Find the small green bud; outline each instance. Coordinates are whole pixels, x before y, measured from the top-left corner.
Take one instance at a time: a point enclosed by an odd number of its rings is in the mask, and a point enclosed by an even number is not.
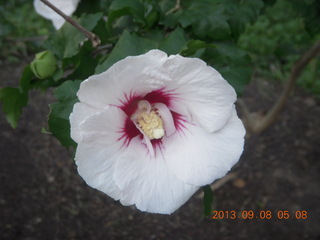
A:
[[[55,71],[56,71],[57,67],[57,61],[55,57],[51,51],[44,51],[37,54],[36,54],[35,58],[31,63],[30,65],[31,69],[37,78],[42,79],[52,76]]]

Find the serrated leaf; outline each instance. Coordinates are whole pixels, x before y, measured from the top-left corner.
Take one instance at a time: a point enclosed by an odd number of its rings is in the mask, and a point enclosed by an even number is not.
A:
[[[247,0],[243,1],[235,0],[222,1],[218,0],[201,0],[195,1],[189,0],[185,0],[179,17],[178,18],[178,22],[185,28],[192,27],[192,31],[197,38],[204,39],[210,38],[212,40],[226,40],[230,39],[237,40],[239,36],[245,29],[246,24],[255,22],[264,4],[263,0]]]
[[[212,212],[213,193],[211,188],[210,185],[207,185],[203,187],[204,196],[203,198],[204,214],[206,217],[210,215]]]
[[[28,100],[28,93],[26,92],[22,92],[18,89],[16,88],[6,87],[8,88],[4,88],[0,89],[0,100],[2,104],[2,109],[6,116],[6,118],[8,122],[12,127],[12,128],[16,128],[20,116],[22,112],[23,106],[24,108],[27,104]]]
[[[240,49],[234,44],[230,43],[226,43],[222,44],[217,42],[216,48],[208,48],[202,58],[210,65],[216,68],[227,81],[233,86],[236,91],[238,95],[241,95],[246,85],[250,82],[253,69],[252,70],[252,65],[250,60],[246,53]]]
[[[177,54],[186,46],[187,40],[182,29],[178,28],[171,33],[167,36],[163,37],[162,33],[158,31],[154,32],[146,37],[141,37],[134,33],[130,34],[128,31],[124,31],[117,43],[110,54],[101,64],[96,67],[95,73],[100,73],[106,70],[115,63],[120,60],[128,56],[135,56],[143,54],[153,49],[159,49],[164,51],[168,54]]]
[[[183,30],[180,28],[176,28],[171,34],[165,38],[162,38],[162,40],[159,44],[159,49],[162,50],[168,54],[178,54],[181,50],[187,43],[187,40]]]
[[[260,11],[263,7],[265,3],[261,0],[251,0],[243,1],[231,0],[226,7],[226,13],[229,17],[228,18],[228,22],[231,28],[234,39],[238,39],[241,33],[243,33],[245,29],[245,26],[250,23],[250,24],[254,23],[257,19],[259,15]]]
[[[209,47],[214,47],[216,46],[212,44],[208,44],[203,41],[199,40],[190,40],[187,44],[185,48],[180,52],[180,55],[187,57],[187,56],[191,56],[195,55],[198,50],[203,49]]]
[[[149,50],[157,48],[158,44],[155,42],[149,39],[142,38],[138,36],[135,34],[130,34],[129,32],[125,31],[124,31],[117,43],[108,57],[101,64],[96,67],[95,73],[100,73],[106,70],[115,63],[120,60],[123,59],[128,56],[134,56],[146,53]]]
[[[132,15],[134,17],[134,21],[143,24],[145,23],[144,14],[144,7],[142,3],[138,0],[129,0],[131,1],[125,0],[116,0],[118,1],[113,1],[109,9],[108,20],[108,24],[113,24],[114,20],[122,16],[128,15]]]
[[[216,15],[212,15],[208,16],[205,20],[203,20],[198,23],[193,24],[194,33],[199,37],[202,38],[206,38],[204,37],[208,36],[213,40],[221,40],[230,39],[231,37],[231,29],[228,22],[226,21],[229,19],[222,14],[218,14]]]
[[[196,36],[200,38],[204,38],[208,35],[211,39],[216,40],[227,39],[231,37],[231,31],[229,25],[227,21],[228,17],[225,13],[225,5],[219,1],[215,0],[199,0],[197,1],[187,1],[183,4],[187,6],[185,7],[179,19],[180,24],[185,28],[191,26]]]
[[[62,145],[66,147],[74,146],[77,144],[71,139],[70,132],[70,126],[69,117],[73,109],[74,104],[79,101],[76,95],[79,88],[81,81],[77,80],[78,81],[67,81],[57,88],[54,94],[59,101],[50,105],[50,109],[51,109],[48,120],[48,124],[50,132],[59,140]]]
[[[68,118],[72,111],[73,107],[73,105],[77,102],[76,98],[74,101],[71,101],[63,103],[52,103],[50,106],[50,113],[48,121],[49,129],[52,134],[53,135],[59,140],[62,145],[66,147],[75,146],[75,142],[71,139],[70,134],[70,123]]]
[[[81,81],[79,80],[75,80],[77,81],[67,81],[65,82],[59,87],[54,91],[54,95],[59,101],[63,103],[64,102],[71,101],[75,99],[77,99],[77,97],[76,95],[79,89],[79,88]]]
[[[66,23],[59,31],[47,40],[46,44],[45,44],[47,48],[53,52],[60,58],[68,58],[72,57],[78,53],[80,49],[80,45],[86,38],[86,36],[70,24]],[[79,24],[85,28],[90,31],[94,29],[98,22],[102,17],[102,13],[98,13],[92,14],[82,16],[81,18],[76,20]]]

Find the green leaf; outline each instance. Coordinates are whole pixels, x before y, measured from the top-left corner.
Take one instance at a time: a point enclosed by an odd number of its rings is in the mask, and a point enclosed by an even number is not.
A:
[[[109,7],[111,3],[109,3],[113,0],[93,0],[89,1],[80,1],[75,13],[74,14],[75,16],[79,16],[82,14],[95,13],[103,11],[106,11]]]
[[[262,0],[250,0],[242,1],[232,0],[228,2],[230,3],[226,6],[226,15],[228,15],[228,22],[231,28],[233,37],[237,40],[239,38],[240,34],[244,32],[245,28],[245,27],[248,23],[252,24],[256,21],[259,15],[261,9],[263,8],[264,4]]]
[[[94,74],[94,71],[98,63],[98,60],[93,56],[92,51],[89,50],[83,46],[77,55],[70,59],[64,59],[63,63],[67,70],[69,65],[70,66],[72,67],[70,68],[75,70],[67,76],[68,80],[81,79],[85,79]],[[88,45],[87,46],[92,44],[88,42],[87,42],[83,45]]]
[[[252,69],[251,67],[233,65],[233,64],[229,66],[219,70],[221,74],[236,91],[239,97],[240,96],[241,96],[246,87],[250,82],[251,81]]]
[[[108,23],[111,24],[115,21],[114,20],[122,16],[128,15],[132,15],[134,18],[134,22],[145,24],[144,13],[144,7],[142,3],[138,0],[129,0],[131,1],[125,0],[116,0],[118,1],[113,1],[109,9],[108,19]]]
[[[4,88],[0,89],[0,100],[2,103],[2,109],[6,116],[6,118],[9,123],[12,127],[12,128],[16,128],[17,126],[18,120],[22,112],[23,106],[24,108],[27,104],[28,100],[28,93],[26,92],[22,92],[18,89],[16,88],[6,87],[8,88]]]
[[[187,40],[183,30],[180,28],[176,28],[171,34],[165,38],[162,38],[162,40],[159,44],[159,46],[158,48],[163,51],[170,55],[173,54],[177,54],[182,50],[180,49],[184,48],[187,43]]]
[[[54,53],[60,58],[68,58],[72,57],[77,54],[80,50],[80,45],[87,37],[82,33],[70,24],[66,23],[60,30],[46,41],[46,47]],[[92,31],[102,17],[102,13],[98,13],[92,14],[82,16],[81,18],[76,20],[79,24],[88,30]]]
[[[211,15],[204,20],[197,23],[193,24],[194,33],[199,37],[201,38],[205,38],[207,36],[214,40],[221,40],[230,39],[231,37],[231,31],[228,21],[227,23],[228,18],[224,16],[225,15],[218,13],[220,14],[215,15]]]
[[[239,36],[245,29],[246,24],[255,22],[264,4],[262,0],[246,0],[242,1],[238,0],[230,0],[226,1],[216,0],[199,0],[195,1],[189,0],[184,0],[182,6],[182,10],[173,15],[178,18],[178,22],[188,31],[188,29],[192,28],[192,33],[198,38],[205,40],[211,39],[212,40],[237,40]],[[164,20],[165,24],[169,22],[168,20]]]
[[[184,32],[181,28],[177,28],[171,33],[167,37],[163,37],[162,33],[158,31],[154,32],[146,37],[141,37],[134,33],[130,34],[128,31],[124,31],[117,43],[110,54],[101,64],[96,67],[95,73],[100,73],[107,70],[111,66],[118,61],[128,56],[135,56],[143,54],[153,49],[159,49],[164,51],[168,54],[177,54],[186,46],[187,42]]]
[[[290,2],[295,10],[300,15],[304,18],[306,30],[313,36],[314,36],[320,33],[320,23],[319,25],[320,17],[320,1],[318,0],[303,0],[305,1],[299,0],[292,0]]]
[[[70,132],[70,126],[69,117],[73,109],[74,104],[79,101],[76,95],[79,88],[81,81],[77,80],[75,81],[68,81],[64,83],[55,90],[55,96],[59,102],[54,103],[50,105],[51,110],[49,116],[48,123],[50,132],[60,141],[63,146],[68,147],[72,146],[76,146],[76,143],[71,139]]]
[[[253,69],[250,59],[246,53],[239,48],[235,44],[229,43],[216,43],[216,48],[207,48],[203,56],[203,60],[217,69],[226,80],[233,86],[236,91],[238,95],[241,95],[246,85],[250,82]]]
[[[209,47],[214,47],[216,46],[212,44],[208,44],[203,41],[199,40],[190,40],[187,44],[185,48],[180,52],[181,55],[187,57],[187,56],[191,56],[195,55],[198,50]]]
[[[21,76],[20,81],[20,90],[23,92],[27,91],[31,88],[30,83],[31,85],[31,80],[33,79],[34,75],[30,67],[30,65],[27,65],[24,69]]]
[[[58,101],[63,103],[64,102],[72,101],[77,98],[76,93],[77,95],[81,81],[79,80],[75,80],[77,81],[67,81],[57,88],[56,89],[54,93],[54,94]]]
[[[106,70],[115,63],[120,60],[123,59],[128,56],[134,56],[138,55],[143,54],[149,51],[149,50],[157,48],[157,43],[149,39],[142,38],[138,36],[135,34],[130,34],[129,32],[125,31],[124,31],[117,43],[108,57],[101,64],[96,67],[95,73],[100,73]]]
[[[157,21],[158,23],[160,17],[159,12],[154,9],[152,9],[152,10],[148,15],[147,13],[146,19],[147,27],[150,28],[157,24]]]
[[[181,15],[179,19],[180,24],[185,28],[191,26],[195,35],[201,39],[207,36],[214,40],[219,40],[231,38],[231,32],[230,27],[227,21],[228,17],[225,12],[225,4],[221,4],[221,2],[217,0],[199,0],[197,1],[186,1],[186,6]]]
[[[207,185],[203,187],[204,196],[203,201],[204,210],[204,214],[206,217],[210,215],[212,212],[213,193],[211,188],[210,185]]]

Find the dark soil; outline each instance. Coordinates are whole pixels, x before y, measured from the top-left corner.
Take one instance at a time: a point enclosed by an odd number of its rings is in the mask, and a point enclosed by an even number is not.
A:
[[[51,93],[31,92],[30,97],[30,104],[25,110],[18,127],[15,131],[8,125],[2,112],[0,114],[0,215],[0,239],[43,240],[57,240],[150,239],[221,239],[225,240],[242,239],[320,239],[320,102],[301,90],[296,90],[279,120],[262,134],[248,136],[244,153],[241,159],[231,172],[237,175],[215,191],[214,208],[225,213],[224,219],[218,220],[203,217],[201,190],[197,193],[182,207],[172,215],[159,215],[140,212],[133,207],[124,207],[107,196],[87,186],[78,174],[71,154],[52,136],[40,133],[41,127],[46,126],[46,119],[49,109],[48,104],[55,100]],[[259,81],[249,86],[243,98],[251,110],[267,110],[277,96],[281,88],[278,84]],[[17,84],[22,67],[11,64],[2,64],[0,68],[0,87]],[[267,210],[272,212],[271,219],[254,218],[250,219],[226,219],[226,211],[236,211],[239,216],[249,211],[254,211],[255,215],[263,217]],[[287,210],[290,215],[290,219],[279,219],[277,214]],[[299,215],[300,211],[307,211],[307,219],[296,219]]]

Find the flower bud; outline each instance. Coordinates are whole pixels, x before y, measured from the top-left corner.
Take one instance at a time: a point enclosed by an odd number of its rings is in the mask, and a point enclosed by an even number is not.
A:
[[[31,63],[30,65],[31,69],[37,78],[42,79],[52,76],[55,71],[56,71],[57,67],[57,61],[55,57],[51,51],[44,51],[39,53],[37,53],[35,58]]]

